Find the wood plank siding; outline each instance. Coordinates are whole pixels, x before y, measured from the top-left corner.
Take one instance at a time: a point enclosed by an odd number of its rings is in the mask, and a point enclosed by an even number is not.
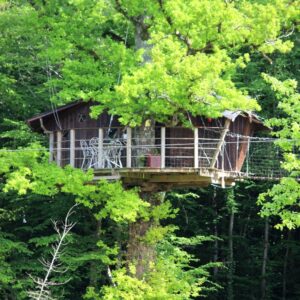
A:
[[[264,128],[261,122],[253,122],[252,118],[242,114],[236,114],[230,121],[229,131],[225,133],[224,142],[220,147],[219,141],[228,118],[224,117],[213,119],[202,117],[191,117],[191,128],[185,128],[181,126],[167,127],[163,124],[159,124],[155,129],[154,145],[151,147],[164,158],[160,163],[161,168],[211,168],[213,157],[216,157],[213,168],[225,171],[231,171],[240,172],[246,157],[248,149],[248,140],[242,136],[251,136],[257,131]],[[99,129],[101,129],[101,143],[115,139],[122,140],[124,147],[121,152],[121,162],[123,167],[138,167],[138,158],[133,155],[140,155],[141,151],[135,150],[135,130],[130,131],[119,123],[117,115],[113,117],[104,111],[97,119],[92,119],[89,114],[93,103],[78,102],[38,116],[27,121],[33,129],[42,132],[51,133],[51,149],[56,149],[51,157],[61,166],[71,164],[79,168],[83,166],[84,156],[81,144],[94,138],[99,138]],[[97,155],[103,152],[103,145],[99,145]],[[94,167],[101,167],[98,162]],[[132,155],[128,158],[127,153]],[[218,145],[220,149],[216,152]],[[147,167],[146,163],[143,167]]]

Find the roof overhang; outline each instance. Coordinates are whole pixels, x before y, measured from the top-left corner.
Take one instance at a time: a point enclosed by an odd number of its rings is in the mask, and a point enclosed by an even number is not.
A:
[[[222,116],[232,121],[233,122],[235,121],[237,117],[241,116],[249,119],[250,123],[256,123],[258,126],[260,131],[261,130],[271,130],[271,128],[265,125],[264,124],[263,120],[255,113],[250,111],[233,111],[225,110],[222,114]]]
[[[38,121],[42,118],[52,115],[55,113],[57,113],[66,110],[70,108],[72,108],[83,103],[85,103],[81,101],[76,101],[78,102],[73,102],[59,107],[43,113],[38,114],[27,120],[28,125],[29,124],[33,122]]]

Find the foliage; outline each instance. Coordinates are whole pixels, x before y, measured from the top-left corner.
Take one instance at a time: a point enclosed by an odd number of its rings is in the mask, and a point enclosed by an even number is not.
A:
[[[281,0],[210,1],[156,0],[138,1],[134,0],[10,1],[0,2],[0,147],[19,150],[13,153],[1,148],[0,155],[1,192],[0,198],[0,299],[27,299],[26,291],[33,288],[27,273],[40,277],[44,273],[37,258],[50,256],[49,250],[54,238],[50,220],[62,218],[75,201],[80,203],[76,217],[77,224],[62,260],[69,269],[66,275],[58,274],[55,279],[62,283],[71,276],[71,281],[62,288],[53,286],[53,296],[59,299],[82,299],[86,288],[90,287],[86,295],[87,299],[108,299],[127,296],[157,299],[187,299],[199,294],[214,299],[226,299],[228,268],[216,268],[222,263],[226,266],[228,257],[228,226],[230,213],[235,212],[233,243],[234,258],[233,283],[236,298],[249,299],[260,299],[260,276],[264,226],[255,204],[258,194],[270,190],[259,199],[263,207],[262,214],[269,215],[271,224],[279,223],[292,229],[299,224],[298,204],[299,192],[298,186],[299,162],[283,139],[290,138],[299,139],[299,96],[294,92],[295,82],[287,79],[299,77],[299,1]],[[191,115],[201,114],[212,117],[218,116],[224,109],[263,109],[261,115],[277,117],[272,126],[279,131],[280,145],[286,152],[284,167],[292,174],[272,188],[267,183],[245,182],[236,186],[234,200],[223,192],[210,189],[172,192],[167,195],[169,200],[155,206],[140,198],[138,189],[124,191],[119,183],[92,183],[93,174],[68,167],[61,169],[49,163],[44,141],[32,135],[22,121],[36,113],[50,109],[55,110],[55,105],[79,99],[96,101],[92,114],[96,116],[104,109],[119,117],[123,124],[137,125],[152,119],[174,125],[182,121],[187,126]],[[266,277],[268,284],[267,296],[271,298],[299,299],[299,255],[298,230],[278,232],[271,229],[269,257]],[[151,222],[150,229],[143,238],[146,244],[156,247],[157,260],[152,263],[152,270],[142,281],[134,277],[134,267],[126,264],[126,250],[128,239],[128,227],[136,221]],[[113,269],[114,288],[107,272],[108,265]],[[262,71],[272,76],[263,75],[276,90],[275,94],[261,75]],[[211,284],[207,273],[213,273],[213,279],[218,285]],[[175,227],[179,232],[180,238],[174,238]],[[212,293],[220,284],[225,288]],[[284,272],[284,267],[289,270],[289,277]],[[278,99],[281,107],[275,107]]]
[[[9,94],[16,93],[20,99],[27,98],[22,94],[24,85],[36,96],[46,94],[59,103],[71,101],[75,99],[92,100],[101,103],[92,110],[95,117],[104,109],[108,109],[112,113],[120,116],[121,123],[134,125],[139,124],[150,118],[160,121],[188,120],[188,114],[201,114],[213,117],[218,115],[225,109],[240,109],[251,110],[259,108],[258,104],[247,92],[236,87],[234,81],[234,75],[248,64],[252,54],[259,53],[266,55],[277,53],[286,53],[292,49],[294,43],[287,39],[290,35],[281,33],[292,31],[296,27],[298,1],[278,0],[230,2],[220,0],[208,1],[168,1],[146,0],[142,5],[137,1],[125,1],[115,0],[110,2],[102,1],[62,1],[41,3],[40,1],[20,2],[16,4],[9,3],[1,12],[1,27],[6,29],[1,32],[1,41],[5,50],[1,60],[6,62],[2,74],[11,82]],[[6,26],[9,21],[14,26]],[[18,66],[19,70],[14,70],[14,65]],[[15,84],[21,92],[16,91]]]
[[[143,281],[128,275],[125,269],[119,269],[113,272],[113,286],[105,286],[102,290],[101,295],[97,294],[93,288],[89,289],[84,299],[174,299],[189,299],[200,294],[205,287],[203,286],[206,281],[209,274],[207,267],[213,268],[214,264],[210,264],[209,266],[191,267],[190,264],[195,258],[173,242],[179,238],[171,236],[161,240],[158,244],[158,260],[152,264],[151,269]],[[188,238],[184,238],[184,243],[181,238],[181,246],[195,244],[195,239],[191,242]],[[198,238],[197,242],[207,240],[206,238]],[[134,273],[134,267],[130,267],[130,271]],[[216,289],[216,286],[211,288]]]
[[[43,137],[37,134],[34,134],[27,125],[20,121],[16,121],[7,119],[4,119],[0,125],[2,131],[0,134],[0,143],[2,147],[5,147],[10,149],[14,149],[18,147],[22,147],[26,146],[31,143],[38,142],[42,142],[44,141]]]
[[[67,245],[67,239],[70,232],[75,225],[76,224],[69,221],[70,216],[74,213],[74,208],[78,205],[74,204],[68,211],[64,221],[53,221],[54,228],[56,232],[56,237],[55,242],[56,243],[52,244],[51,259],[41,258],[40,261],[44,269],[45,273],[44,278],[35,278],[31,275],[29,275],[35,285],[33,290],[28,291],[28,295],[30,299],[43,300],[49,300],[53,299],[51,291],[51,287],[57,285],[62,285],[66,284],[68,280],[64,282],[54,282],[51,278],[53,274],[51,273],[64,273],[69,269],[65,269],[62,265],[61,260],[64,250],[66,250],[62,248]]]
[[[154,226],[146,233],[144,240],[147,244],[156,246],[175,228],[171,226],[159,226],[159,220],[171,217],[175,218],[176,211],[171,208],[170,202],[165,202],[151,208],[150,204],[141,200],[135,190],[123,190],[120,182],[112,183],[101,181],[95,184],[91,184],[93,174],[91,170],[87,173],[70,167],[60,168],[54,164],[49,164],[46,156],[43,152],[27,149],[26,155],[22,155],[18,152],[2,153],[0,157],[0,162],[2,166],[1,172],[6,179],[4,186],[5,192],[16,191],[20,196],[29,193],[53,197],[62,193],[74,196],[76,201],[81,203],[94,212],[96,220],[108,218],[114,222],[123,224],[135,222],[137,218],[154,219]],[[117,269],[114,273],[117,286],[121,285],[119,290],[105,285],[102,290],[104,299],[122,299],[126,294],[130,298],[139,291],[137,299],[158,297],[169,297],[176,299],[188,299],[189,296],[198,295],[201,290],[200,286],[204,283],[209,273],[203,269],[187,269],[192,258],[186,251],[182,251],[178,246],[171,247],[172,243],[165,241],[163,247],[159,245],[157,259],[153,264],[145,282],[141,282],[132,275],[125,274],[123,269]],[[105,264],[115,264],[119,261],[114,258],[119,252],[117,247],[106,245],[101,239],[97,244],[101,251],[95,256]],[[53,235],[29,240],[38,247],[43,247],[53,242]],[[179,242],[191,245],[211,238],[195,238],[190,241],[182,238]],[[165,279],[162,286],[158,286],[159,279],[163,276]],[[89,289],[86,297],[93,297],[93,289]],[[168,265],[168,271],[164,269],[166,261]],[[36,149],[39,145],[32,145]],[[125,281],[128,286],[124,286]]]
[[[300,215],[298,211],[299,206],[300,188],[300,184],[298,180],[300,173],[300,162],[299,158],[300,140],[299,125],[300,127],[300,95],[295,91],[297,84],[295,80],[288,80],[281,82],[275,78],[264,74],[264,78],[270,83],[279,101],[278,106],[284,113],[283,117],[270,119],[269,124],[277,128],[275,135],[280,138],[278,144],[284,152],[284,161],[281,166],[289,172],[289,177],[282,178],[279,184],[274,185],[274,187],[265,193],[261,194],[258,203],[262,205],[262,209],[261,213],[263,216],[278,215],[280,218],[280,222],[276,227],[282,229],[285,227],[292,229],[300,226]],[[290,143],[289,139],[293,141]]]
[[[228,190],[212,187],[192,190],[193,196],[190,195],[190,190],[173,192],[168,198],[172,201],[174,208],[180,208],[180,212],[172,223],[179,227],[177,234],[186,237],[193,237],[198,235],[207,237],[214,236],[211,242],[203,243],[192,248],[186,248],[200,260],[201,265],[211,262],[217,262],[222,263],[224,267],[214,268],[210,280],[224,287],[216,292],[201,291],[210,300],[228,299],[228,270],[227,266],[228,258],[228,234],[231,212],[228,206],[227,198]],[[261,271],[263,254],[264,220],[259,215],[260,208],[254,204],[258,196],[272,186],[272,182],[244,181],[237,184],[234,188],[235,201],[239,209],[235,213],[233,232],[233,258],[234,262],[233,275],[233,289],[235,298],[248,300],[261,298]],[[272,228],[279,220],[275,217],[270,217],[270,228],[269,247],[266,278],[267,282],[267,296],[271,299],[282,298],[283,280],[287,282],[286,298],[295,300],[299,297],[296,278],[299,272],[295,267],[299,265],[299,256],[297,252],[299,230],[288,231],[288,230],[279,231]],[[284,274],[283,267],[286,262],[288,273]],[[176,197],[179,192],[182,197]],[[192,264],[198,266],[200,262]]]

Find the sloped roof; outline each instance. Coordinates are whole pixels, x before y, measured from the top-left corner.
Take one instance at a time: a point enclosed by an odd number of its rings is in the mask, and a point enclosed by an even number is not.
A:
[[[259,124],[266,129],[271,129],[269,128],[262,123],[264,123],[260,117],[256,114],[250,111],[235,111],[225,110],[222,114],[222,116],[234,122],[235,120],[238,116],[242,116],[248,118],[249,118],[250,122],[253,122]],[[36,115],[26,121],[30,125],[31,125],[40,119],[51,115],[58,112],[64,111],[77,106],[78,105],[88,104],[87,103],[87,102],[80,101],[76,101],[59,107],[55,109],[55,111],[52,110]]]
[[[81,101],[77,101],[59,107],[55,109],[55,113],[58,112],[60,112],[76,106],[85,103]],[[49,110],[49,111],[42,113],[39,114],[34,116],[27,120],[27,124],[28,122],[29,124],[41,118],[54,114],[54,112],[53,110]]]
[[[263,124],[263,122],[261,118],[256,114],[250,111],[232,111],[226,110],[222,113],[223,117],[224,117],[231,120],[233,123],[237,117],[241,115],[241,116],[246,117],[250,119],[250,122],[252,122],[252,121],[256,123]]]

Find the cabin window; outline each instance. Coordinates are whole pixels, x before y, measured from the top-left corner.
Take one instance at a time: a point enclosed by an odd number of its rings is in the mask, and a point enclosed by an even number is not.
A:
[[[81,113],[79,114],[78,115],[78,121],[81,123],[85,122],[87,118],[87,116],[85,114]]]

